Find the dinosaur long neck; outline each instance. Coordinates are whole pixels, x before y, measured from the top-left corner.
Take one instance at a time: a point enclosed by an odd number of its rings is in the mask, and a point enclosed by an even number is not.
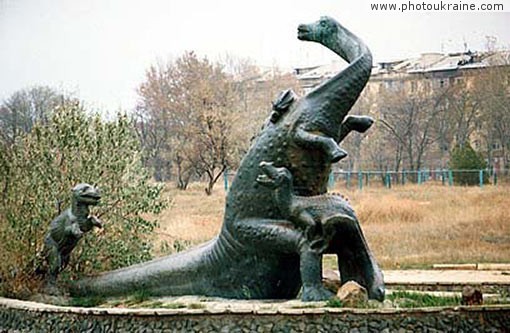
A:
[[[356,36],[337,22],[337,33],[320,42],[351,64],[333,77],[322,84],[312,91],[305,97],[311,104],[315,114],[313,118],[317,119],[318,121],[329,135],[338,140],[340,125],[347,114],[354,104],[370,77],[372,65],[372,56],[367,46]]]

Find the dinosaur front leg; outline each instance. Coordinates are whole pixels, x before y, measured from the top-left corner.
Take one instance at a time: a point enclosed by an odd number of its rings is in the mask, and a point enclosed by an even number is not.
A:
[[[294,222],[297,227],[303,230],[308,240],[311,242],[315,239],[313,238],[320,233],[320,223],[316,223],[312,215],[306,210],[302,210],[296,218],[291,218],[291,221]]]
[[[339,138],[336,142],[341,142],[351,131],[355,131],[361,133],[363,133],[369,129],[372,125],[374,121],[372,117],[366,116],[362,116],[348,115],[344,120],[341,125],[339,134]]]
[[[65,228],[66,235],[72,235],[77,238],[81,238],[82,237],[84,233],[80,228],[80,226],[78,222],[74,222]]]
[[[93,215],[92,215],[88,218],[92,225],[98,228],[103,228],[103,224],[101,220],[95,216]]]
[[[328,156],[328,160],[332,163],[334,163],[339,161],[347,156],[346,152],[338,146],[337,142],[332,138],[310,133],[300,128],[297,128],[295,136],[295,142],[302,147],[312,149],[317,149],[321,150]]]

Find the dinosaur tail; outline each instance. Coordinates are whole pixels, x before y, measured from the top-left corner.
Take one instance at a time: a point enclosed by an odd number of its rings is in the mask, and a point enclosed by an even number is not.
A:
[[[128,295],[141,290],[151,296],[197,294],[206,295],[214,295],[218,293],[217,286],[212,284],[210,276],[219,276],[217,270],[222,266],[218,263],[224,261],[227,249],[219,237],[192,249],[143,263],[112,271],[78,281],[69,287],[70,294],[74,296],[89,296],[93,295],[110,296]]]

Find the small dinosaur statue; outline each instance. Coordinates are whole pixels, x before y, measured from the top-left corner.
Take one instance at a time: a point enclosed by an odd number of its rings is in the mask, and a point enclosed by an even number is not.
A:
[[[385,297],[383,276],[366,243],[358,223],[337,223],[324,238],[330,240],[319,254],[301,229],[297,228],[280,209],[274,199],[273,190],[258,183],[261,161],[271,161],[291,172],[294,193],[299,196],[325,195],[332,164],[347,155],[338,145],[351,130],[367,130],[373,122],[370,117],[347,117],[348,113],[369,79],[372,66],[372,56],[367,46],[356,36],[331,17],[322,17],[319,21],[298,26],[298,39],[322,44],[349,62],[349,66],[301,98],[285,93],[275,102],[275,117],[264,126],[241,162],[227,196],[223,224],[218,236],[206,243],[183,252],[84,279],[70,285],[72,295],[128,295],[142,289],[150,295],[193,295],[216,296],[228,298],[283,299],[295,298],[303,285],[302,300],[325,300],[332,295],[323,285],[320,268],[323,252],[337,255],[342,281],[354,280],[367,289],[369,298],[381,300]]]
[[[300,196],[295,194],[292,182],[293,177],[288,169],[284,167],[276,167],[270,162],[262,161],[260,167],[262,172],[256,179],[258,183],[266,187],[273,189],[274,193],[275,202],[284,218],[295,224],[295,226],[304,231],[310,242],[312,242],[312,249],[315,243],[319,243],[323,246],[327,245],[328,241],[322,238],[332,234],[323,231],[323,226],[332,224],[332,220],[339,221],[343,221],[347,223],[357,223],[353,209],[343,195],[335,193],[329,193],[313,196]],[[322,247],[319,252],[326,250]]]
[[[46,274],[47,290],[51,293],[56,292],[56,282],[58,274],[66,267],[69,262],[71,253],[84,234],[90,231],[95,227],[102,228],[102,224],[96,216],[89,215],[89,206],[97,205],[101,198],[98,189],[88,184],[82,183],[77,185],[72,189],[71,202],[71,206],[56,217],[50,224],[49,229],[45,237],[43,255],[47,265]]]

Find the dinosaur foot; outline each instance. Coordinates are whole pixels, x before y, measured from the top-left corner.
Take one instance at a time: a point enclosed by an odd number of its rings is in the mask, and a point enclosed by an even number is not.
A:
[[[331,291],[326,288],[321,284],[319,285],[307,286],[303,286],[302,300],[303,302],[320,301],[325,301],[333,297],[334,295]]]
[[[368,289],[368,293],[369,299],[374,299],[380,301],[380,302],[384,301],[385,295],[385,288],[384,283],[380,283],[372,286]]]

